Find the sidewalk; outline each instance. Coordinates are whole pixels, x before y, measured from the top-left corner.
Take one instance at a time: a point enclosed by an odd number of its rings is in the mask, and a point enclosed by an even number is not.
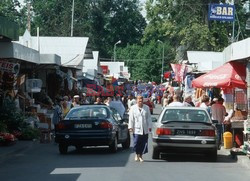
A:
[[[220,147],[222,148],[217,152],[220,154],[227,155],[231,155],[232,159],[236,159],[236,162],[249,169],[250,169],[250,158],[246,156],[246,155],[242,153],[243,154],[239,153],[238,154],[236,153],[231,153],[231,149],[224,149],[224,147]]]

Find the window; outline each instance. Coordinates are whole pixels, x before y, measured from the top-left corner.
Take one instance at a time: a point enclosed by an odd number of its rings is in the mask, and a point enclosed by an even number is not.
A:
[[[95,118],[99,119],[106,118],[108,117],[108,113],[107,108],[103,107],[80,107],[76,109],[72,109],[67,115],[65,119],[73,119],[90,118]]]

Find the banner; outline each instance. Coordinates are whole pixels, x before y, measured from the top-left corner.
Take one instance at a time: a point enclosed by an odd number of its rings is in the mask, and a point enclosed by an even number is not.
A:
[[[175,74],[175,81],[179,82],[183,82],[184,79],[186,75],[187,70],[187,66],[184,64],[171,64],[171,66]]]
[[[235,7],[234,5],[222,4],[209,4],[208,17],[209,20],[224,21],[235,21]]]

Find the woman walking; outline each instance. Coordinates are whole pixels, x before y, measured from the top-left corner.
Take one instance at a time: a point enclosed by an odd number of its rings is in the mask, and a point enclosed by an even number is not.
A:
[[[137,104],[133,105],[130,109],[129,114],[129,131],[133,133],[133,137],[134,141],[133,149],[136,154],[135,157],[135,161],[138,161],[143,162],[143,160],[142,155],[148,152],[148,133],[151,132],[152,124],[151,116],[149,108],[147,105],[143,104],[143,97],[141,96],[137,96]]]

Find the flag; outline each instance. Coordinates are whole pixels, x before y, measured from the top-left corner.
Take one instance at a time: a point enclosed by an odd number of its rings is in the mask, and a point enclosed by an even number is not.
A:
[[[184,64],[171,64],[171,66],[175,74],[175,81],[179,82],[183,82],[185,78],[187,70],[187,66]]]

